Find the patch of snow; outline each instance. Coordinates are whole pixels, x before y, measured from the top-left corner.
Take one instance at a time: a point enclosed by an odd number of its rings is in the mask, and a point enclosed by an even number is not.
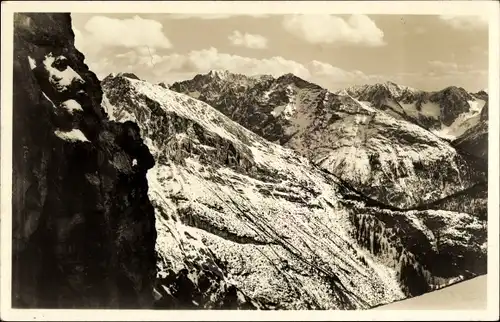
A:
[[[399,102],[406,114],[412,117],[419,117],[417,116],[421,113],[417,110],[415,103],[405,103]]]
[[[194,91],[186,93],[188,95],[194,98],[198,99],[201,93],[198,91]]]
[[[289,119],[295,112],[297,108],[294,95],[293,88],[289,84],[286,89],[286,93],[288,102],[284,105],[278,106],[271,112],[272,115],[276,117],[282,114],[285,119]]]
[[[138,123],[137,119],[135,115],[125,110],[121,110],[121,111],[115,113],[114,112],[110,118],[110,120],[115,120],[119,122],[123,123],[127,121],[131,121],[137,123]]]
[[[415,102],[411,103],[408,103],[398,102],[399,104],[403,109],[406,114],[412,117],[417,117],[420,115],[427,117],[438,119],[439,119],[440,115],[440,106],[437,104],[432,102],[428,102],[421,105],[421,109],[419,110],[417,109],[416,104]]]
[[[51,103],[54,109],[55,109],[57,108],[54,103],[46,94],[46,93],[42,91],[42,95]]]
[[[468,103],[470,107],[470,111],[474,113],[480,113],[486,102],[485,100],[478,99],[476,100],[469,100]]]
[[[432,132],[441,137],[448,139],[453,140],[460,136],[468,130],[477,125],[480,121],[480,114],[472,115],[469,113],[462,113],[457,117],[453,123],[449,126],[442,125],[441,130],[433,130]]]
[[[57,90],[61,91],[64,90],[76,80],[77,80],[83,83],[84,82],[80,75],[74,70],[68,66],[62,71],[58,70],[57,68],[53,67],[54,62],[58,60],[67,60],[67,58],[63,56],[53,57],[52,53],[50,53],[44,57],[43,64],[45,69],[49,74],[49,82],[55,86]]]
[[[71,114],[75,113],[73,112],[75,111],[83,111],[83,109],[80,104],[76,101],[72,99],[71,99],[62,103],[62,107],[67,110]]]
[[[404,113],[404,110],[401,105],[397,102],[391,99],[390,98],[387,102],[386,100],[386,105],[390,107],[395,113],[396,111],[397,116]]]
[[[32,57],[28,56],[28,59],[31,70],[35,69],[37,67],[36,62]]]
[[[441,113],[439,104],[431,102],[428,102],[421,105],[421,114],[425,116],[434,118],[439,119]]]
[[[480,99],[473,101],[468,101],[470,108],[468,112],[461,113],[454,121],[450,126],[442,125],[441,129],[433,131],[436,135],[444,138],[453,140],[465,133],[468,130],[477,125],[480,121],[480,113],[486,102]]]
[[[211,70],[208,74],[210,76],[212,76],[220,79],[224,79],[228,77],[229,76],[229,72],[227,70],[223,70],[213,69],[215,70]]]
[[[109,100],[106,95],[107,94],[103,94],[102,99],[101,105],[105,112],[108,114],[108,118],[111,120],[115,120],[115,116],[114,114],[117,110],[109,101]]]
[[[274,91],[270,90],[268,90],[264,92],[262,98],[263,96],[263,100],[265,101],[268,101],[270,98],[270,94]]]
[[[354,101],[358,102],[362,107],[368,111],[373,112],[375,112],[375,110],[372,106],[371,102],[365,101],[359,101],[352,97],[351,97]]]
[[[89,142],[89,141],[83,133],[78,129],[73,129],[69,131],[61,131],[57,130],[54,132],[56,136],[66,141],[75,142]]]
[[[365,182],[371,177],[371,168],[368,155],[366,150],[360,149],[356,146],[347,146],[336,149],[334,153],[330,154],[319,163],[326,168],[336,169],[336,173],[340,174],[341,177],[347,178],[351,178],[359,182]]]

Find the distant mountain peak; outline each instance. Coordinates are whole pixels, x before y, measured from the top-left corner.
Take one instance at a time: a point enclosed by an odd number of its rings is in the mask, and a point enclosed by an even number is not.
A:
[[[138,76],[133,73],[129,72],[122,72],[117,74],[118,77],[124,77],[132,79],[141,80]]]
[[[289,85],[293,84],[299,88],[312,87],[316,88],[320,88],[320,86],[303,79],[296,75],[292,73],[287,73],[277,78],[276,81],[279,83],[283,83]]]
[[[107,79],[119,78],[121,77],[138,80],[141,80],[138,76],[133,73],[125,72],[120,72],[116,73],[115,72],[111,73],[102,80],[103,82]]]
[[[463,93],[467,93],[467,92],[464,88],[452,85],[443,89],[442,92],[452,92]]]
[[[210,70],[207,74],[208,76],[217,78],[221,79],[225,79],[226,78],[231,74],[228,70],[220,69],[212,69],[214,70]]]
[[[417,93],[421,91],[411,87],[403,85],[398,84],[392,81],[387,81],[379,83],[372,84],[358,85],[352,86],[336,92],[345,95],[346,93],[350,95],[359,96],[363,95],[371,97],[375,96],[379,99],[384,98],[396,98],[400,97],[404,95]]]

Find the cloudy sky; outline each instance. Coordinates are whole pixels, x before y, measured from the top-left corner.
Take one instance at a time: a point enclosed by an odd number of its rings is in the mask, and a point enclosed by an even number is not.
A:
[[[290,72],[332,90],[354,85],[389,81],[426,90],[438,90],[450,85],[462,86],[471,92],[487,88],[488,76],[488,25],[485,19],[477,16],[401,15],[233,15],[141,14],[122,13],[118,14],[72,13],[76,47],[85,54],[87,64],[101,78],[112,72],[133,72],[141,78],[153,82],[172,82],[191,78],[198,73],[205,73],[213,69],[223,69],[242,74],[271,74],[277,76]]]

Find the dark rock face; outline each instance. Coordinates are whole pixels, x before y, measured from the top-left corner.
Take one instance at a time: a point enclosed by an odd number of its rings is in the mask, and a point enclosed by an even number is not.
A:
[[[452,142],[455,147],[484,160],[488,160],[488,121],[482,121],[472,128],[468,130],[462,135]]]
[[[487,270],[486,263],[486,254],[480,251],[481,246],[486,240],[487,236],[485,228],[486,222],[482,220],[482,225],[471,225],[471,218],[457,213],[451,213],[468,235],[466,243],[455,240],[453,229],[450,229],[449,222],[443,211],[397,212],[380,209],[375,212],[371,209],[352,204],[350,208],[352,212],[350,218],[355,228],[353,233],[359,243],[374,255],[384,258],[389,265],[396,269],[397,277],[405,293],[411,296],[417,296],[434,289],[445,280],[460,275],[467,279],[479,274],[485,274]],[[408,216],[418,216],[429,230],[425,233],[408,223]],[[433,240],[428,240],[431,235]]]
[[[489,116],[488,111],[488,100],[486,97],[486,103],[482,110],[481,109],[480,120],[483,121],[488,121]]]
[[[489,107],[488,100],[488,95],[484,92],[480,92],[474,95],[486,101],[484,106],[481,111],[479,121],[476,125],[466,131],[454,141],[452,143],[456,148],[483,160],[487,162],[488,158],[488,143],[489,115],[488,111]]]
[[[440,107],[441,115],[441,122],[447,126],[451,125],[456,118],[462,113],[469,111],[469,105],[466,101],[474,99],[465,89],[454,86],[451,86],[439,92],[432,94],[429,99],[432,103],[433,102],[439,103]]]
[[[469,213],[482,220],[487,221],[488,193],[488,184],[484,182],[475,185],[470,188],[432,203],[417,208],[420,209],[438,209],[452,211],[462,213]]]
[[[132,122],[118,123],[110,121],[101,106],[102,92],[97,78],[84,63],[84,56],[75,49],[70,15],[62,13],[47,14],[23,13],[15,15],[14,24],[13,164],[13,251],[12,302],[14,307],[49,308],[144,308],[152,307],[154,282],[156,271],[156,255],[154,250],[156,238],[154,210],[149,200],[146,173],[155,163],[151,154],[142,141],[138,126]]]

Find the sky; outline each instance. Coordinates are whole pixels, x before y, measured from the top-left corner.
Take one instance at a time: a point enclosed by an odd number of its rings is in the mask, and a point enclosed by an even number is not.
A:
[[[142,79],[155,83],[163,82],[170,84],[174,82],[192,78],[197,74],[206,73],[212,70],[224,70],[247,75],[269,74],[276,76],[291,73],[331,90],[338,90],[349,86],[390,81],[424,90],[439,90],[451,85],[459,86],[473,92],[488,88],[488,23],[484,17],[475,16],[419,15],[381,15],[257,14],[253,15],[217,14],[72,13],[75,47],[87,56],[85,61],[100,79],[113,72],[132,72]]]

